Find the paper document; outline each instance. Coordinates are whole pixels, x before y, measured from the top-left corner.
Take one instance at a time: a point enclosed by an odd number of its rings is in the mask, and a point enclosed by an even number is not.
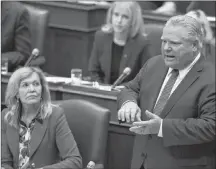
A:
[[[63,77],[59,77],[53,76],[55,77],[46,77],[46,79],[48,82],[57,83],[67,83],[65,84],[71,83],[71,78]]]

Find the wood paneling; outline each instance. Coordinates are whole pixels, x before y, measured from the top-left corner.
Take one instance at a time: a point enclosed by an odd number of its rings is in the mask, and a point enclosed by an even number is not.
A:
[[[93,33],[89,33],[76,31],[71,31],[54,28],[50,28],[49,30],[50,30],[48,34],[48,39],[51,39],[47,45],[46,43],[46,64],[44,70],[45,71],[51,74],[57,75],[60,76],[70,77],[70,72],[72,68],[80,68],[83,70],[83,74],[85,77],[88,73],[88,71],[86,65],[88,65],[89,53],[90,49],[92,46],[91,42],[93,41],[93,37],[94,35]]]
[[[107,168],[112,169],[128,169],[130,168],[132,156],[134,139],[134,134],[133,134],[128,130],[129,126],[130,125],[119,125],[118,123],[114,122],[111,121],[110,123],[108,139],[108,147],[107,156],[108,154],[107,161]]]

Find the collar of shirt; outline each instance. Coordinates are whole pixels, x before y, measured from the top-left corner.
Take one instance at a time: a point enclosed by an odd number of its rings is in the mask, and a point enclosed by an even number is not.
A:
[[[35,117],[35,121],[36,120],[41,124],[43,124],[43,119],[42,119],[40,114],[39,114]]]
[[[185,76],[191,69],[194,65],[199,59],[201,55],[200,52],[195,58],[192,63],[191,63],[185,68],[181,70],[179,70],[179,77],[178,78],[182,79],[182,78],[186,77]],[[167,75],[170,76],[171,74],[171,70],[172,72],[173,68],[169,68],[168,71]]]
[[[41,118],[40,111],[39,111],[36,116],[32,119],[31,123],[35,121],[36,120],[41,124],[43,124],[43,119]],[[21,119],[21,116],[19,121],[25,124]]]

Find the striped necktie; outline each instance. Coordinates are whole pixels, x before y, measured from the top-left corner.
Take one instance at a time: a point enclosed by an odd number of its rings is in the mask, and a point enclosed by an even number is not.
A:
[[[164,88],[154,108],[154,114],[159,115],[160,115],[160,114],[165,106],[168,100],[171,93],[171,91],[179,74],[179,71],[177,69],[173,69],[171,72],[171,75]]]

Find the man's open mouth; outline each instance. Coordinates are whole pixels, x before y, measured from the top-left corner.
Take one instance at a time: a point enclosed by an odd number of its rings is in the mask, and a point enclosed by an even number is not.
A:
[[[175,56],[173,55],[164,55],[168,58],[175,58]]]

